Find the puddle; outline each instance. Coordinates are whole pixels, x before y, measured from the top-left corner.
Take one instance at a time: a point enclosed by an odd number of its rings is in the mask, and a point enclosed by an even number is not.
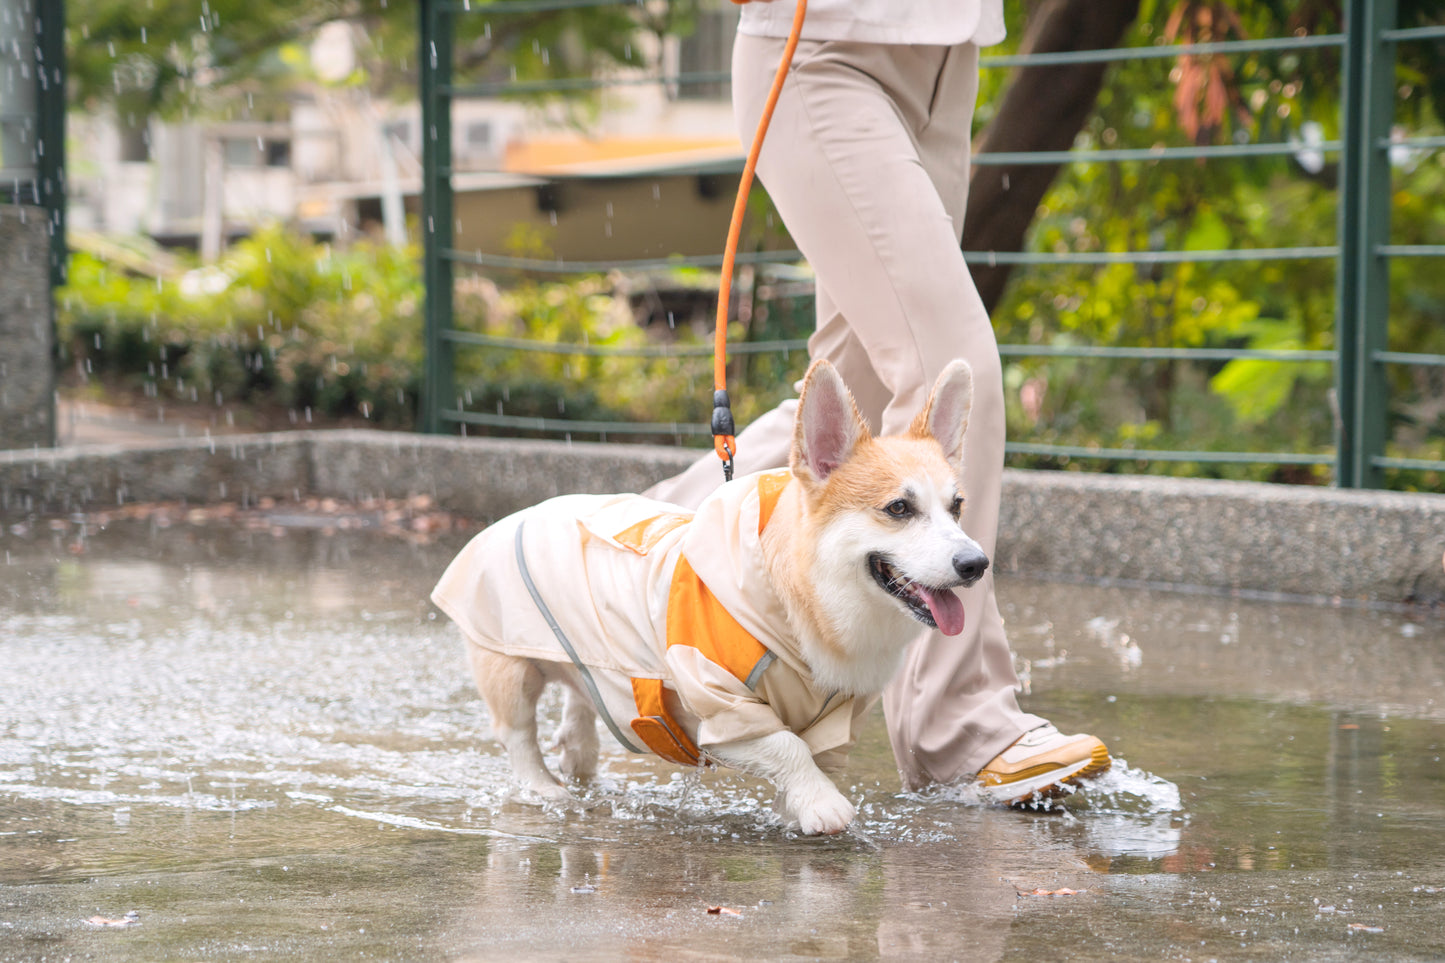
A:
[[[985,807],[965,788],[900,794],[881,716],[875,716],[840,783],[860,809],[858,831],[835,839],[795,839],[772,812],[768,787],[733,773],[692,771],[606,749],[601,775],[569,808],[541,809],[514,791],[465,667],[458,635],[425,599],[465,533],[409,540],[369,530],[257,527],[211,518],[162,526],[140,518],[82,532],[74,525],[0,533],[0,958],[185,959],[653,959],[753,957],[771,959],[1435,959],[1445,942],[1445,626],[1421,613],[1321,607],[1002,579],[1000,594],[1034,713],[1102,737],[1119,757],[1114,771],[1045,812]]]

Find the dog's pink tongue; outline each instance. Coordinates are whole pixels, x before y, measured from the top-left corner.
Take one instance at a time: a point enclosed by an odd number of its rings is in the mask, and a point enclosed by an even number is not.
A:
[[[918,587],[938,628],[944,635],[953,636],[962,632],[965,622],[964,606],[954,591],[946,589],[931,589],[920,585]]]

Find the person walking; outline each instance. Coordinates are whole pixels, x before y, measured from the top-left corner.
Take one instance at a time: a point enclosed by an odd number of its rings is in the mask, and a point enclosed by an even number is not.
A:
[[[964,458],[965,530],[993,557],[999,517],[1005,433],[1002,367],[991,324],[964,261],[960,247],[969,180],[971,128],[978,88],[978,50],[1005,37],[1002,0],[810,0],[800,40],[761,153],[757,172],[799,249],[816,272],[817,327],[808,345],[812,358],[826,358],[839,370],[874,433],[902,434],[945,364],[963,357],[973,368],[974,400]],[[1064,735],[1044,719],[1020,710],[1016,697],[1019,686],[990,574],[960,594],[968,617],[961,637],[926,631],[909,646],[904,667],[882,698],[890,737],[902,781],[907,789],[974,781],[987,799],[1017,803],[1107,770],[1111,761],[1103,742],[1090,735]],[[752,138],[793,21],[796,0],[755,0],[743,6],[733,54],[732,84],[735,118],[745,144]],[[755,420],[737,437],[739,473],[786,466],[797,402],[792,399]],[[693,508],[721,481],[717,458],[710,456],[646,494]]]

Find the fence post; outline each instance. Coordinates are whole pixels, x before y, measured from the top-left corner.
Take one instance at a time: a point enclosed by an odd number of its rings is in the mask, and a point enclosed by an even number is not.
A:
[[[1378,249],[1389,241],[1391,182],[1387,147],[1394,106],[1394,47],[1381,34],[1396,25],[1398,0],[1348,0],[1343,72],[1342,162],[1340,175],[1339,256],[1337,272],[1337,397],[1339,412],[1336,482],[1342,488],[1379,488],[1383,477],[1375,460],[1384,454],[1388,431],[1388,394],[1384,365],[1376,357],[1388,344],[1389,260]]]
[[[40,6],[36,14],[36,35],[37,146],[36,171],[41,203],[49,213],[50,261],[51,286],[64,286],[67,276],[65,136],[66,118],[65,0],[50,0]]]
[[[453,266],[447,255],[453,244],[454,218],[451,173],[451,86],[453,68],[452,15],[445,0],[419,0],[419,63],[423,160],[423,191],[420,226],[423,234],[423,267],[425,298],[424,331],[425,364],[419,427],[430,434],[445,431],[442,411],[454,402],[454,363],[452,343],[443,336],[452,325],[453,305]]]

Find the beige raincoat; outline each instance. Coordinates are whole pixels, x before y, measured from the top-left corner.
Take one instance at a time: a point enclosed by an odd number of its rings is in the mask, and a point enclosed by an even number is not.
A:
[[[509,655],[575,664],[608,728],[623,746],[634,752],[654,752],[679,763],[696,763],[701,748],[789,729],[805,740],[820,766],[841,766],[870,702],[818,689],[788,630],[782,603],[770,586],[759,539],[789,475],[785,470],[750,475],[720,487],[693,512],[636,495],[562,496],[503,519],[476,536],[448,567],[432,594],[433,601],[457,623],[471,643]]]

